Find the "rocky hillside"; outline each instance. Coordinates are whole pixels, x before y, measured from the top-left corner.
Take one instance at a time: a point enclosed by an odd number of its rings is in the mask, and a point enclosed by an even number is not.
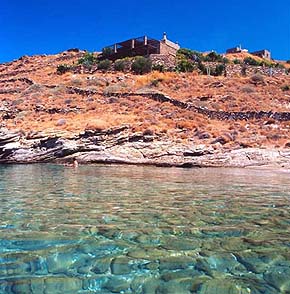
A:
[[[232,77],[199,75],[198,73],[152,72],[145,75],[135,75],[129,72],[112,72],[97,70],[89,72],[67,72],[63,74],[57,74],[57,66],[61,64],[75,64],[85,53],[77,50],[70,50],[60,54],[47,56],[23,57],[18,60],[0,65],[0,162],[70,161],[75,156],[82,162],[118,162],[186,166],[241,166],[272,163],[288,165],[290,158],[290,138],[289,134],[290,122],[290,75],[281,75],[272,77],[255,74],[242,77],[238,75]]]

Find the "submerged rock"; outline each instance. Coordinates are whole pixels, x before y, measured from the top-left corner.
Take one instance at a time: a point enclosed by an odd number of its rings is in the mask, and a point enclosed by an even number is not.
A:
[[[106,284],[105,282],[105,284],[104,287],[113,293],[126,293],[126,291],[127,289],[129,294],[130,284],[130,283],[127,279],[123,278],[115,277],[110,277]]]
[[[181,255],[183,256],[171,256],[160,259],[160,267],[159,265],[160,270],[170,270],[181,269],[185,269],[189,267],[194,265],[194,259],[190,257]]]
[[[91,271],[97,274],[102,274],[108,272],[110,269],[111,262],[112,258],[110,257],[105,257],[103,258],[99,258],[95,261],[95,265],[93,267]]]
[[[129,258],[125,256],[121,256],[121,257],[114,258],[111,263],[111,272],[116,275],[120,275],[129,274],[131,271],[130,259]]]
[[[242,252],[236,253],[237,260],[246,267],[248,271],[253,272],[258,274],[261,273],[265,272],[269,266],[269,261],[270,263],[271,259],[269,256],[261,255],[252,251],[246,251]]]
[[[264,278],[269,284],[273,286],[277,289],[281,291],[282,291],[283,289],[284,293],[288,293],[290,290],[290,263],[289,266],[274,266],[268,269],[264,274]]]
[[[194,239],[191,239],[193,240],[182,238],[184,239],[176,238],[163,238],[161,242],[161,246],[166,249],[169,250],[192,250],[196,249],[200,247],[200,243],[198,240]]]
[[[239,285],[234,282],[224,279],[213,279],[206,282],[202,285],[200,289],[197,293],[200,294],[250,294],[251,290],[248,288],[243,288]]]

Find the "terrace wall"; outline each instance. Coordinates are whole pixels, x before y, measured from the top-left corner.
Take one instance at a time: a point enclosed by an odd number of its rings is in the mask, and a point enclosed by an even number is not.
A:
[[[278,76],[285,75],[287,74],[285,69],[281,68],[272,68],[264,66],[256,66],[246,65],[246,75],[251,75],[259,73],[263,75],[274,76]],[[238,64],[226,64],[226,72],[227,76],[231,77],[234,76],[241,76],[242,74],[242,69],[244,65]],[[204,62],[203,64],[211,68],[216,68],[214,67],[221,63],[211,62]]]

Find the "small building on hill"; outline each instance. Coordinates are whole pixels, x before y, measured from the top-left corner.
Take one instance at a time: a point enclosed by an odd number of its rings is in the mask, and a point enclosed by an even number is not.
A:
[[[239,46],[238,46],[231,48],[227,49],[226,52],[228,54],[233,54],[245,52],[249,52],[248,51],[247,49],[242,49],[241,45]]]
[[[263,58],[267,59],[271,59],[271,52],[268,50],[264,49],[262,50],[257,51],[250,53],[253,55]]]
[[[102,58],[106,58],[112,60],[128,57],[141,56],[148,57],[153,54],[158,54],[167,56],[171,56],[175,57],[177,50],[181,48],[178,44],[171,41],[167,39],[166,33],[164,33],[162,40],[158,40],[145,36],[134,38],[127,40],[108,46],[104,47],[102,51]]]

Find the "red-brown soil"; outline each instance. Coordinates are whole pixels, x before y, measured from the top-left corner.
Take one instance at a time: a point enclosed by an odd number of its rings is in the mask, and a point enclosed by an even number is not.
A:
[[[143,76],[120,72],[100,72],[77,74],[70,72],[60,75],[56,72],[57,65],[64,63],[71,64],[77,61],[82,52],[65,52],[57,55],[25,57],[18,60],[0,65],[0,123],[2,127],[21,130],[26,134],[38,132],[60,133],[64,136],[71,136],[87,129],[103,129],[128,123],[136,131],[149,132],[169,137],[172,141],[185,142],[189,141],[199,144],[211,144],[215,146],[221,143],[215,143],[217,139],[223,138],[222,142],[223,148],[256,147],[274,147],[279,148],[290,142],[289,134],[290,122],[280,122],[270,119],[239,121],[229,120],[225,121],[213,120],[187,109],[181,109],[169,103],[156,102],[149,98],[131,95],[126,97],[111,97],[110,93],[134,92],[158,91],[178,100],[192,103],[194,105],[214,110],[233,111],[259,111],[290,112],[290,91],[283,91],[283,86],[290,86],[290,76],[263,77],[257,82],[252,76],[242,77],[217,77],[203,76],[196,73],[165,73],[153,72]],[[69,87],[92,90],[91,94],[79,94],[71,92]],[[9,117],[5,113],[13,113]]]

